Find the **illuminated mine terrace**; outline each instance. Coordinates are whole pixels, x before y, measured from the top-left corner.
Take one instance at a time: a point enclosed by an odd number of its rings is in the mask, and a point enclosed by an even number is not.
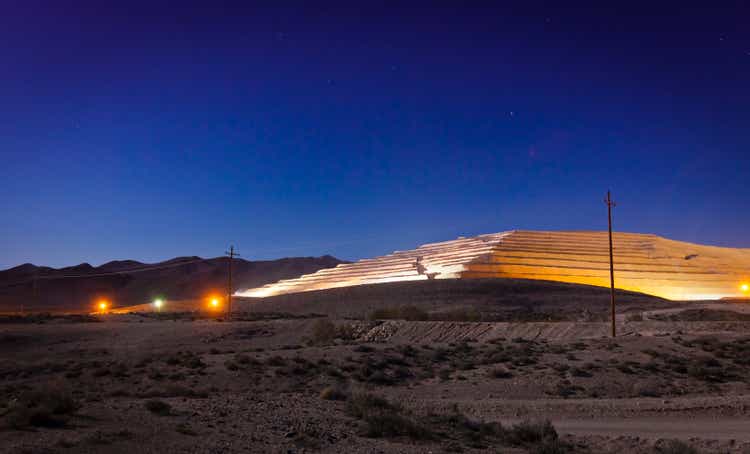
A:
[[[572,231],[568,232],[508,231],[443,242],[426,244],[415,249],[341,265],[296,278],[237,292],[236,296],[261,297],[367,284],[435,279],[500,278],[518,278],[576,283],[609,287],[609,262],[607,232]],[[750,297],[750,249],[732,249],[679,242],[648,234],[614,233],[615,282],[617,288],[641,292],[675,300],[695,300]]]

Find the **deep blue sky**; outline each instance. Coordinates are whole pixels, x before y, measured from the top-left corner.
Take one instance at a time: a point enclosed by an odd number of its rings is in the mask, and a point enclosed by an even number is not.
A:
[[[560,7],[555,4],[454,2],[424,7],[358,2],[312,6],[192,7],[187,0],[166,8],[157,2],[50,2],[5,2],[0,17],[0,269],[25,262],[57,266],[129,258],[151,262],[179,255],[217,256],[232,242],[248,258],[331,254],[351,260],[433,241],[510,229],[606,229],[605,191],[612,187],[617,203],[616,230],[656,233],[675,239],[750,248],[750,162],[750,9],[737,2],[710,9],[654,2],[618,8]]]

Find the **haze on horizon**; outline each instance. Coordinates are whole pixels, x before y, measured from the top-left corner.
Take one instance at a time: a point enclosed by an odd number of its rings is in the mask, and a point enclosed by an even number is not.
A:
[[[0,270],[26,262],[56,267],[123,259],[154,262],[184,255],[219,256],[233,243],[247,260],[330,254],[348,260],[380,255],[434,241],[514,229],[559,230],[606,230],[605,190],[613,189],[616,231],[653,233],[677,240],[732,247],[749,247],[750,197],[747,120],[750,116],[750,36],[746,29],[747,7],[738,2],[710,8],[630,3],[620,7],[574,7],[505,5],[420,7],[339,4],[207,7],[188,1],[179,10],[147,2],[129,2],[126,7],[79,2],[65,7],[54,2],[7,5],[0,20],[0,97],[4,102],[0,114]]]

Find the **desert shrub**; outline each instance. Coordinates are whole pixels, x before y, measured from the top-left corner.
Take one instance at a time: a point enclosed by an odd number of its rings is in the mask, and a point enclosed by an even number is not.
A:
[[[626,317],[626,321],[631,322],[641,322],[645,319],[644,318],[642,313],[633,313],[635,314],[631,314]]]
[[[439,347],[432,352],[431,359],[434,362],[442,362],[446,361],[449,357],[449,352],[445,348]]]
[[[179,433],[186,435],[193,436],[197,436],[198,434],[188,425],[184,423],[181,423],[176,426],[175,430]]]
[[[634,395],[642,397],[661,397],[662,392],[657,381],[639,381],[633,384],[632,390]]]
[[[478,449],[487,449],[486,442],[493,444],[498,441],[502,441],[503,429],[500,423],[486,423],[470,419],[459,410],[458,406],[454,404],[450,411],[446,414],[436,415],[428,415],[427,419],[430,423],[431,427],[437,426],[441,429],[441,433],[447,430],[454,433],[456,437],[467,443],[472,447]],[[455,448],[453,452],[459,452]],[[456,448],[460,448],[459,444]]]
[[[490,378],[502,379],[506,379],[514,377],[513,376],[513,374],[509,371],[507,369],[498,367],[499,368],[494,368],[490,370],[488,374]]]
[[[148,372],[147,376],[151,379],[156,381],[161,380],[165,377],[163,373],[158,369],[154,368],[153,368]]]
[[[206,365],[199,356],[195,355],[191,355],[190,357],[186,358],[186,361],[184,361],[183,365],[188,368],[193,369],[201,369],[206,367]]]
[[[167,416],[171,414],[171,405],[163,401],[155,399],[151,399],[144,403],[144,407],[152,413],[161,416]]]
[[[365,436],[374,438],[403,436],[417,440],[427,440],[433,438],[431,432],[411,419],[403,415],[393,411],[387,411],[378,413],[368,414],[364,419],[366,426]]]
[[[56,383],[50,383],[22,393],[18,398],[11,400],[5,418],[8,425],[14,428],[22,428],[27,426],[54,427],[64,426],[67,422],[67,416],[75,413],[80,407],[79,402],[74,399],[71,392],[66,386]]]
[[[504,436],[505,441],[513,445],[521,446],[536,445],[547,442],[558,440],[558,435],[553,425],[548,420],[536,421],[526,420],[514,425],[510,429],[506,429]]]
[[[325,373],[329,376],[335,378],[343,378],[344,376],[342,372],[337,368],[333,367],[329,367],[325,369]]]
[[[164,361],[167,364],[173,366],[180,366],[192,369],[202,369],[208,366],[202,361],[200,356],[194,353],[189,351],[183,352],[178,352],[167,357]]]
[[[296,344],[298,345],[285,345],[281,347],[281,350],[299,350],[305,347],[301,346],[303,345]]]
[[[661,444],[656,446],[654,450],[655,453],[666,454],[698,454],[698,451],[696,449],[682,441],[674,439],[672,440],[666,440]]]
[[[529,448],[529,454],[562,454],[566,453],[570,451],[569,446],[558,439],[546,439],[542,441],[532,445]]]
[[[267,365],[270,366],[278,367],[286,365],[286,361],[283,357],[279,356],[274,356],[267,359],[266,362]]]
[[[234,356],[234,361],[239,364],[246,365],[258,365],[261,363],[256,359],[248,355],[240,353],[239,353]]]
[[[327,344],[332,342],[336,337],[337,332],[336,325],[332,322],[326,319],[317,320],[313,325],[312,330],[312,342],[315,344]]]
[[[320,398],[324,400],[347,400],[349,394],[345,390],[339,387],[335,386],[330,386],[323,389],[320,394]]]
[[[441,380],[446,381],[450,379],[452,371],[450,369],[444,368],[445,369],[440,369],[438,372],[438,376]]]
[[[351,415],[358,418],[364,418],[366,414],[376,411],[396,411],[397,407],[389,402],[385,399],[375,395],[363,393],[353,395],[349,401],[347,408],[347,412]]]
[[[338,326],[336,336],[340,339],[347,341],[351,341],[356,339],[356,331],[355,327],[351,324],[343,324]]]
[[[373,384],[378,385],[390,385],[394,384],[394,379],[390,376],[387,375],[384,371],[380,370],[376,370],[371,374],[367,377],[366,381]]]
[[[382,398],[369,394],[356,394],[350,398],[347,412],[365,423],[364,435],[373,438],[402,436],[418,440],[425,440],[433,438],[433,434],[427,429],[403,413],[402,408],[389,402]]]
[[[127,397],[131,396],[131,395],[130,391],[126,388],[122,387],[123,388],[116,388],[111,391],[108,395],[111,397]]]
[[[575,368],[571,369],[570,374],[574,377],[584,378],[588,378],[592,377],[592,374],[586,370],[581,368]]]
[[[98,445],[108,445],[113,443],[119,439],[122,440],[134,439],[135,435],[132,431],[126,430],[112,431],[100,431],[98,430],[84,439],[87,444]]]
[[[566,383],[558,383],[555,387],[551,394],[557,395],[561,397],[566,398],[574,395],[578,392],[585,389],[579,386],[572,385],[568,382]]]
[[[375,350],[371,347],[366,345],[359,345],[353,349],[354,352],[363,353],[369,353],[374,351]]]

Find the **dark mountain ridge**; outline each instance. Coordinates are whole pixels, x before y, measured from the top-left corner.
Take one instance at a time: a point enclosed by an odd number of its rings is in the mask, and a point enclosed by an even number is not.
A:
[[[27,263],[0,272],[0,311],[10,312],[20,310],[57,312],[89,310],[98,298],[108,298],[116,306],[143,304],[157,297],[161,297],[175,300],[201,298],[212,292],[225,293],[227,284],[228,257],[220,257],[205,259],[195,256],[186,256],[150,264],[129,260],[111,261],[96,267],[87,263],[56,269]],[[344,262],[329,255],[318,257],[296,257],[262,261],[250,261],[234,258],[233,269],[234,289],[250,288],[332,267]]]

